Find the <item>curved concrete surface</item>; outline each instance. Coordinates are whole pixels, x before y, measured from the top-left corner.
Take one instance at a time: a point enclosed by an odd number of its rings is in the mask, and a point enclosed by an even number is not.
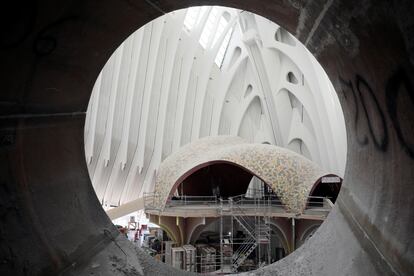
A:
[[[93,84],[100,70],[112,52],[133,31],[166,11],[201,4],[221,4],[249,10],[275,21],[297,36],[316,55],[331,79],[343,105],[348,131],[348,164],[341,192],[334,210],[309,242],[283,260],[256,272],[265,275],[411,275],[414,270],[414,184],[414,85],[413,1],[333,0],[311,1],[291,0],[269,1],[246,0],[198,1],[184,0],[142,1],[88,0],[40,1],[15,1],[2,5],[0,51],[1,61],[0,130],[0,275],[7,275],[118,275],[168,275],[181,274],[135,251],[116,231],[97,200],[90,182],[84,159],[83,128],[86,108]]]

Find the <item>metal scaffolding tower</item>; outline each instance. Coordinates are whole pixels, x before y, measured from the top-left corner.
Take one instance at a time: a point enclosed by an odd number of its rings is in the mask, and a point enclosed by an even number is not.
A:
[[[248,217],[240,206],[243,202],[242,200],[238,201],[230,197],[229,201],[231,220],[233,224],[233,220],[244,229],[247,234],[247,236],[235,252],[234,250],[233,252],[231,268],[233,272],[237,272],[237,270],[256,248],[258,251],[258,260],[257,262],[260,266],[261,260],[261,244],[267,244],[267,263],[270,263],[270,239],[271,235],[269,223],[270,219],[269,215],[270,201],[259,199],[258,200],[254,199],[254,203],[253,207],[256,211],[261,213],[260,216]],[[235,244],[232,238],[231,241],[233,248]]]
[[[189,209],[213,211],[212,217],[218,217],[219,243],[209,244],[205,247],[215,247],[214,253],[204,250],[202,254],[198,252],[196,258],[196,263],[197,271],[203,273],[233,273],[240,272],[242,268],[250,267],[255,269],[266,264],[270,264],[272,259],[271,252],[271,228],[270,226],[271,218],[278,214],[277,212],[284,212],[285,217],[291,217],[294,223],[294,217],[298,214],[289,214],[284,208],[277,196],[263,191],[260,191],[251,193],[252,197],[247,197],[245,194],[224,199],[214,196],[180,196],[174,199],[170,199],[166,206],[165,210],[160,210],[153,206],[156,195],[152,194],[145,196],[145,204],[146,212],[161,215],[165,212],[173,212],[185,211]],[[309,216],[313,215],[318,216],[325,216],[330,210],[333,205],[328,198],[314,197],[309,197],[309,205],[304,212]],[[252,256],[256,249],[256,257],[255,261],[248,264],[247,259]],[[235,236],[235,229],[242,230],[243,234],[241,238]]]

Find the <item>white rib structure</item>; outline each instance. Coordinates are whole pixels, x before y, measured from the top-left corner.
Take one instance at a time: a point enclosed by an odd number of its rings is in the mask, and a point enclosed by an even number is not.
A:
[[[312,160],[325,170],[340,176],[344,174],[347,150],[345,125],[341,107],[332,85],[320,65],[298,40],[274,23],[264,18],[245,11],[221,7],[195,7],[167,14],[149,23],[134,33],[116,50],[103,69],[94,86],[86,117],[85,132],[85,151],[89,171],[97,196],[104,206],[118,206],[141,197],[144,192],[151,192],[154,186],[157,169],[163,160],[182,146],[201,137],[223,135],[237,135],[251,142],[268,143],[288,148]]]

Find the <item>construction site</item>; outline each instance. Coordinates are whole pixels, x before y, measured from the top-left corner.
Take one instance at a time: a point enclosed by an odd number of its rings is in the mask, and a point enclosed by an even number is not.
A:
[[[157,242],[156,258],[178,269],[201,273],[228,274],[254,270],[282,259],[308,240],[327,216],[334,205],[342,183],[342,178],[333,175],[323,176],[313,183],[313,188],[308,195],[299,197],[299,204],[294,200],[281,200],[271,187],[258,177],[249,173],[241,167],[231,163],[211,162],[191,170],[184,178],[179,177],[178,185],[171,184],[171,172],[183,171],[180,167],[186,167],[184,162],[172,169],[167,166],[160,166],[159,176],[155,188],[155,192],[144,195],[144,211],[150,222],[160,226],[161,231],[152,240]],[[196,151],[202,145],[211,145],[212,151],[220,139],[222,144],[238,138],[228,137],[202,139],[172,155],[165,163],[171,162],[189,155],[189,151]],[[173,187],[166,198],[162,191],[166,187]],[[269,145],[260,145],[267,150],[280,150]],[[151,243],[146,243],[144,247],[154,248]],[[292,153],[288,153],[288,158],[297,157]],[[276,164],[278,160],[271,160],[270,164]],[[194,164],[193,160],[188,160],[188,164]],[[170,177],[163,178],[163,174]],[[270,178],[263,174],[263,178]]]
[[[175,216],[182,215],[179,219],[188,223],[192,220],[200,221],[199,216],[203,216],[207,226],[196,233],[192,233],[193,237],[187,237],[188,244],[181,245],[171,240],[161,241],[163,245],[157,253],[161,255],[161,260],[175,268],[187,271],[202,273],[233,273],[253,270],[280,260],[307,240],[314,232],[332,208],[332,202],[329,198],[315,197],[310,197],[309,202],[312,207],[307,208],[305,214],[299,215],[286,212],[281,203],[275,195],[269,194],[260,197],[252,198],[247,198],[243,195],[229,198],[225,200],[216,197],[200,196],[182,196],[169,202],[165,211],[161,213],[150,204],[152,195],[147,195],[145,209],[151,221],[158,222],[168,220],[168,213],[174,212]],[[287,233],[281,231],[280,227],[289,228]],[[295,235],[299,232],[301,236],[297,239]],[[290,241],[285,237],[290,236]]]
[[[0,75],[2,87],[0,95],[0,276],[193,276],[197,275],[284,276],[366,276],[413,276],[414,267],[414,0],[324,0],[316,1],[294,0],[108,0],[4,1],[0,13]]]

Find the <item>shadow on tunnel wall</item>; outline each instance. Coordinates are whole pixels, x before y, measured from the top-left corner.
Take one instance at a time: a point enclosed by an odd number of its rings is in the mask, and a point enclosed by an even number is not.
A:
[[[106,61],[123,40],[141,26],[165,12],[194,5],[217,4],[248,10],[266,17],[287,29],[306,45],[326,70],[338,93],[346,119],[349,149],[346,174],[335,208],[317,232],[300,249],[274,265],[257,270],[255,274],[277,273],[281,275],[410,275],[414,269],[414,209],[411,204],[414,200],[414,80],[413,1],[353,1],[337,0],[315,1],[256,1],[252,0],[196,1],[187,0],[143,1],[44,1],[12,1],[2,6],[0,46],[1,63],[0,126],[0,275],[89,275],[94,272],[103,275],[177,275],[181,273],[148,258],[131,247],[119,234],[102,209],[93,191],[84,160],[83,129],[86,109],[93,84]]]

